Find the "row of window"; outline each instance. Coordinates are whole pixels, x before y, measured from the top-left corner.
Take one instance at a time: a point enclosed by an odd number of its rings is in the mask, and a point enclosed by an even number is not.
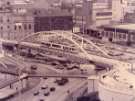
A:
[[[0,17],[0,23],[3,23],[4,21],[2,17]],[[10,21],[9,17],[6,21],[7,21],[8,24]]]
[[[111,16],[112,14],[112,12],[100,12],[96,13],[96,16]]]
[[[19,30],[17,29],[21,30],[23,29],[26,30],[31,30],[32,29],[32,25],[30,24],[26,25],[28,24],[24,24],[23,26],[19,25],[18,26],[16,25],[14,26],[14,30]],[[4,27],[2,26],[1,25],[0,30],[4,30]],[[10,26],[8,24],[7,29],[10,29]]]
[[[32,25],[30,24],[26,25],[28,24],[24,24],[23,26],[19,25],[20,26],[15,25],[14,28],[14,30],[18,30],[17,29],[21,30],[22,29],[27,30],[31,30],[32,29]]]
[[[126,39],[126,34],[124,33],[120,33],[110,32],[106,31],[108,32],[104,32],[103,31],[102,36],[106,37],[115,38],[122,39]]]

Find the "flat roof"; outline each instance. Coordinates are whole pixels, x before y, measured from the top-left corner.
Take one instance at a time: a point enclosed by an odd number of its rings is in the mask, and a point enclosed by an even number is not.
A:
[[[130,30],[135,30],[135,24],[122,24],[120,25],[114,25],[113,27],[121,29]]]
[[[113,31],[121,32],[126,33],[131,32],[135,32],[135,24],[127,23],[123,24],[111,25],[106,25],[102,27],[104,30]]]

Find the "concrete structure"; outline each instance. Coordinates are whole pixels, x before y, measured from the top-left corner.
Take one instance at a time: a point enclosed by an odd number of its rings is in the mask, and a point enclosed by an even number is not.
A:
[[[100,78],[98,90],[99,90],[99,96],[101,100],[102,101],[121,101],[119,100],[126,101],[135,101],[135,87],[134,89],[135,84],[134,75],[135,77],[134,72],[135,71],[131,71],[130,68],[128,70],[124,69],[126,70],[117,70],[111,71],[111,72],[104,75]]]

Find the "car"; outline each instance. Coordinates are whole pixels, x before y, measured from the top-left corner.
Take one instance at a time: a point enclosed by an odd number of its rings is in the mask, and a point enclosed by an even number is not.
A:
[[[51,87],[50,90],[52,92],[54,92],[56,88],[55,87]]]
[[[56,65],[60,65],[61,64],[57,61],[53,61],[53,63],[51,60],[51,65],[56,66]]]
[[[67,70],[72,70],[74,68],[72,67],[67,67]]]
[[[73,66],[72,67],[72,68],[77,69],[79,69],[79,66],[75,65]]]
[[[39,93],[41,92],[37,91],[32,94],[35,96],[39,95]]]
[[[61,86],[66,85],[64,84],[68,83],[68,79],[66,78],[61,78],[60,80],[56,80],[56,83]]]
[[[39,99],[39,101],[44,101],[44,99]]]
[[[47,77],[43,77],[44,80],[49,79]]]
[[[113,56],[121,56],[125,54],[121,52],[117,52],[111,51],[108,53],[108,55]]]
[[[56,70],[57,69],[63,70],[65,68],[62,66],[56,66]]]
[[[41,89],[43,90],[48,89],[48,86],[42,86]]]
[[[49,96],[50,94],[50,92],[46,92],[45,91],[44,96]]]
[[[31,65],[30,69],[31,67],[31,70],[37,70],[37,66],[35,65]]]

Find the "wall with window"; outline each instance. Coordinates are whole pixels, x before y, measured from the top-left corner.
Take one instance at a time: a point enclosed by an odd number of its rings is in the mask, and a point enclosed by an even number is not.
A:
[[[34,22],[35,23],[34,27],[35,29],[34,30],[35,32],[42,31],[57,30],[72,30],[73,28],[73,21],[72,16],[44,16],[40,17],[35,17]]]
[[[0,12],[0,37],[6,39],[10,39],[11,35],[12,37],[12,33],[13,25],[12,27],[13,23],[12,16],[11,12],[7,11],[4,11]]]
[[[14,39],[23,37],[34,32],[34,25],[33,18],[34,17],[30,16],[24,15],[26,16],[14,16],[14,22],[13,26],[14,26],[13,30],[14,34]]]

